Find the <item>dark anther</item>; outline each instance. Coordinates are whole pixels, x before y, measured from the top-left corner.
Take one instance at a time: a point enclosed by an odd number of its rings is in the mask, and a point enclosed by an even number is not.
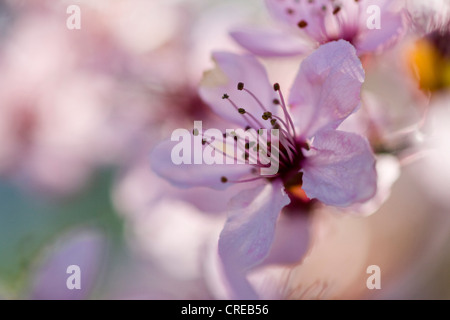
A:
[[[301,20],[298,24],[298,27],[301,28],[305,28],[308,24],[305,20]]]
[[[244,108],[239,108],[238,111],[240,114],[245,114],[246,112]]]
[[[198,136],[199,134],[199,132],[197,128],[194,128],[193,131],[192,130],[194,136]]]
[[[244,83],[240,82],[239,82],[237,86],[237,89],[241,91],[242,90],[244,89]]]
[[[276,124],[277,120],[275,119],[271,119],[270,124],[271,122],[272,127],[273,126]]]
[[[277,83],[275,83],[273,87],[274,91],[279,91],[280,89],[280,85]]]
[[[246,126],[245,129],[246,132],[248,130],[252,128],[250,126]]]
[[[221,182],[224,183],[225,183],[229,180],[224,176],[221,177]]]
[[[255,144],[255,142],[253,141],[249,142],[248,141],[245,145],[245,149],[247,149],[247,150],[254,146]]]
[[[229,95],[225,93],[224,95],[223,93],[222,99],[228,99],[229,97]]]
[[[278,105],[280,104],[280,101],[277,99],[273,99],[273,104]]]
[[[272,113],[267,111],[263,113],[262,118],[262,119],[267,120],[271,118],[272,117]]]
[[[336,15],[341,9],[341,7],[340,6],[336,6],[334,10],[333,9],[333,14]]]

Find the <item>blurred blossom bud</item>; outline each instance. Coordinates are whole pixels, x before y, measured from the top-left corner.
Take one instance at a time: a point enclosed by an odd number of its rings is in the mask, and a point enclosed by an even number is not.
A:
[[[47,300],[72,300],[87,299],[91,296],[103,269],[106,257],[105,252],[106,246],[105,239],[102,234],[95,231],[85,230],[73,230],[72,232],[61,237],[51,246],[47,249],[39,259],[40,261],[32,271],[31,282],[28,295],[30,299]],[[69,285],[74,280],[75,287]],[[70,278],[76,276],[76,280]],[[76,268],[69,268],[72,266],[76,266]]]

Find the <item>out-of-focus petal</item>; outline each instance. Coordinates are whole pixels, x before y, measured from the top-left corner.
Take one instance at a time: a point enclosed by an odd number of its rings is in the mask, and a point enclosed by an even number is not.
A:
[[[177,165],[172,162],[172,151],[175,145],[180,142],[167,140],[157,145],[153,150],[150,157],[150,163],[153,170],[160,176],[178,187],[186,188],[190,187],[201,186],[217,189],[224,189],[231,185],[230,181],[236,181],[245,176],[251,174],[251,167],[246,164],[207,164],[203,162],[203,164],[194,164],[194,150],[192,150],[191,164],[181,164]],[[226,177],[227,183],[222,182],[222,177]]]
[[[230,286],[236,298],[249,299],[255,298],[255,294],[245,278],[245,271],[261,262],[268,254],[275,236],[275,225],[279,214],[282,208],[290,202],[289,197],[284,193],[281,183],[275,182],[276,183],[265,184],[241,193],[231,200],[231,213],[220,236],[219,243],[219,252],[223,265],[225,274],[229,281]]]
[[[223,94],[227,94],[230,98],[240,108],[244,108],[247,112],[252,114],[259,120],[264,111],[258,104],[253,97],[244,90],[239,91],[237,88],[239,82],[244,83],[246,89],[254,93],[268,111],[274,111],[276,107],[272,101],[277,97],[268,79],[266,71],[262,65],[251,55],[239,55],[231,53],[221,52],[215,52],[212,57],[216,63],[216,68],[205,73],[200,86],[199,93],[202,99],[220,116],[226,120],[230,121],[244,127],[248,125],[255,127],[254,121],[249,123],[248,116],[240,114],[230,103],[227,99],[222,99]],[[259,121],[268,128],[270,127],[270,122]]]
[[[446,0],[430,0],[426,1],[418,0],[410,0],[406,2],[406,7],[413,23],[416,28],[423,33],[428,33],[436,30],[440,30],[447,27],[450,23],[450,3]]]
[[[304,164],[303,183],[303,188],[309,198],[316,198],[327,205],[340,206],[344,207],[354,203],[363,202],[373,197],[376,191],[377,181],[377,176],[375,168],[375,159],[368,143],[365,139],[358,135],[341,131],[333,130],[319,132],[315,137],[313,144],[313,149]]]
[[[313,44],[306,41],[297,35],[273,29],[272,30],[245,29],[231,32],[231,36],[244,48],[256,55],[264,57],[289,56],[303,54],[312,50],[313,48]]]
[[[104,239],[100,234],[83,231],[69,236],[54,247],[54,251],[50,255],[46,257],[43,264],[37,271],[37,275],[31,289],[30,296],[31,299],[45,300],[47,299],[70,300],[87,299],[92,290],[100,270],[105,247]],[[68,273],[68,267],[73,265],[78,266],[80,271],[80,289],[69,289],[67,285],[68,278],[75,272]]]
[[[404,14],[396,12],[383,12],[380,19],[381,23],[380,29],[376,29],[362,28],[363,32],[361,32],[355,42],[355,47],[356,45],[358,55],[360,55],[369,52],[384,50],[395,44],[398,39],[406,32],[406,20]]]
[[[224,221],[220,216],[208,216],[197,210],[194,206],[176,199],[165,199],[156,205],[152,206],[151,211],[145,218],[134,221],[131,237],[133,248],[137,249],[139,254],[147,259],[151,259],[154,265],[177,279],[193,279],[201,277],[200,263],[205,244],[213,235],[217,238]]]
[[[346,41],[341,40],[336,42],[331,42],[321,46],[302,62],[300,69],[291,90],[289,100],[294,121],[300,130],[300,137],[304,139],[312,136],[318,131],[325,128],[335,128],[346,118],[358,108],[360,101],[360,92],[364,77],[364,72],[360,61],[356,55],[354,47]]]

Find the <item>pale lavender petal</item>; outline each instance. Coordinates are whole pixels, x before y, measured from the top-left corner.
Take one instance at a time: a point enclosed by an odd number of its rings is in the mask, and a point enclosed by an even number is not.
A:
[[[359,107],[360,99],[360,92],[364,77],[364,72],[360,61],[356,55],[354,47],[346,41],[340,40],[336,42],[331,42],[321,46],[303,61],[290,93],[289,101],[291,106],[291,112],[295,122],[300,131],[300,139],[312,137],[317,131],[327,128],[335,128]]]
[[[262,262],[269,252],[275,235],[275,225],[279,214],[282,208],[291,202],[289,198],[284,192],[281,182],[275,182],[268,184],[264,184],[258,187],[242,192],[231,200],[231,213],[220,236],[219,243],[219,252],[224,268],[224,272],[228,279],[231,287],[237,298],[242,298],[249,299],[254,298],[251,288],[245,278],[245,272],[250,268]]]
[[[273,264],[285,264],[298,263],[309,248],[310,235],[309,230],[310,223],[309,218],[306,212],[299,212],[295,214],[282,214],[278,220],[272,247],[267,257],[263,263],[264,265]]]
[[[389,155],[379,155],[376,160],[377,178],[377,191],[374,197],[362,204],[355,204],[344,209],[346,213],[350,213],[361,216],[368,216],[376,212],[385,202],[390,196],[393,185],[397,180],[400,175],[401,170],[399,160],[395,156]]]
[[[237,86],[239,82],[244,83],[245,88],[251,91],[268,111],[274,112],[277,108],[273,103],[276,95],[270,83],[265,68],[251,55],[239,55],[231,53],[219,52],[214,52],[213,57],[216,64],[216,68],[205,73],[200,86],[199,93],[202,99],[219,115],[223,118],[244,127],[248,125],[252,127],[259,127],[246,115],[240,114],[230,103],[227,99],[222,99],[223,94],[227,94],[230,98],[239,108],[243,108],[249,113],[259,120],[262,126],[269,128],[271,123],[261,120],[261,116],[264,112],[252,96],[244,90],[238,90]]]
[[[313,44],[302,39],[302,38],[295,34],[273,29],[267,30],[249,29],[231,32],[230,34],[234,39],[238,43],[247,50],[256,55],[266,57],[285,56],[289,56],[303,54],[312,51],[313,47]]]
[[[203,164],[194,164],[194,152],[192,149],[190,165],[182,163],[178,165],[172,161],[172,151],[175,145],[179,143],[178,141],[172,141],[168,140],[157,145],[153,150],[150,157],[150,164],[155,173],[178,187],[184,188],[200,186],[221,190],[226,188],[232,184],[232,181],[236,181],[251,174],[251,166],[244,164],[225,164],[226,160],[224,160],[224,164],[207,164],[203,162]],[[223,176],[227,179],[226,183],[222,182]]]
[[[46,257],[42,265],[38,270],[31,289],[30,296],[31,299],[45,300],[49,299],[64,300],[76,300],[88,298],[101,269],[105,246],[104,239],[100,234],[88,231],[77,232],[61,239],[53,248],[51,254]],[[67,280],[73,273],[68,273],[68,267],[73,265],[78,266],[80,271],[80,289],[69,289],[67,286]]]
[[[394,45],[406,32],[407,26],[405,15],[403,12],[382,12],[380,20],[381,24],[380,29],[376,29],[362,28],[362,31],[354,42],[357,49],[358,56],[365,53],[384,50]]]
[[[285,23],[291,25],[295,24],[299,22],[298,17],[299,12],[296,12],[302,10],[296,10],[293,15],[288,12],[289,9],[297,9],[298,6],[302,6],[302,9],[304,9],[302,4],[299,2],[298,4],[291,1],[269,0],[264,0],[269,13],[277,20]]]
[[[320,131],[315,137],[313,143],[313,147],[304,164],[303,171],[303,188],[309,198],[315,198],[328,205],[339,206],[347,206],[352,204],[366,201],[373,197],[376,191],[377,181],[377,176],[375,168],[375,159],[368,143],[363,137],[356,134],[334,130]]]

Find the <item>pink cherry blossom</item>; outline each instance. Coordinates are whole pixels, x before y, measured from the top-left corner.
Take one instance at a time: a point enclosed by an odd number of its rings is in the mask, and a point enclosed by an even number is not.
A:
[[[394,44],[406,31],[406,22],[404,10],[399,8],[399,1],[375,0],[364,0],[360,1],[344,0],[339,2],[323,0],[308,1],[286,0],[265,0],[269,13],[281,24],[281,28],[272,28],[260,29],[250,28],[233,31],[231,35],[239,44],[256,55],[263,56],[287,56],[307,53],[319,45],[339,39],[347,40],[356,47],[358,55],[382,50]],[[379,27],[369,27],[372,20],[378,12],[379,7]]]
[[[219,239],[219,250],[225,273],[231,288],[239,298],[255,298],[255,293],[245,278],[246,271],[262,262],[268,256],[274,237],[276,224],[280,211],[297,197],[291,191],[293,187],[301,187],[310,199],[316,199],[324,204],[342,207],[367,201],[375,194],[377,178],[375,168],[375,159],[368,143],[363,137],[352,133],[337,130],[338,126],[359,107],[360,91],[365,76],[354,47],[346,41],[341,40],[323,45],[303,61],[291,90],[287,106],[279,84],[271,85],[263,67],[254,57],[221,52],[212,54],[218,69],[206,74],[200,89],[200,96],[223,118],[249,129],[257,123],[280,128],[280,171],[269,178],[258,174],[259,165],[174,165],[170,158],[173,142],[165,142],[156,147],[152,154],[151,163],[155,171],[172,182],[185,187],[201,185],[221,189],[233,184],[248,182],[251,189],[239,193],[231,200],[229,216]],[[262,116],[265,123],[256,120]]]

